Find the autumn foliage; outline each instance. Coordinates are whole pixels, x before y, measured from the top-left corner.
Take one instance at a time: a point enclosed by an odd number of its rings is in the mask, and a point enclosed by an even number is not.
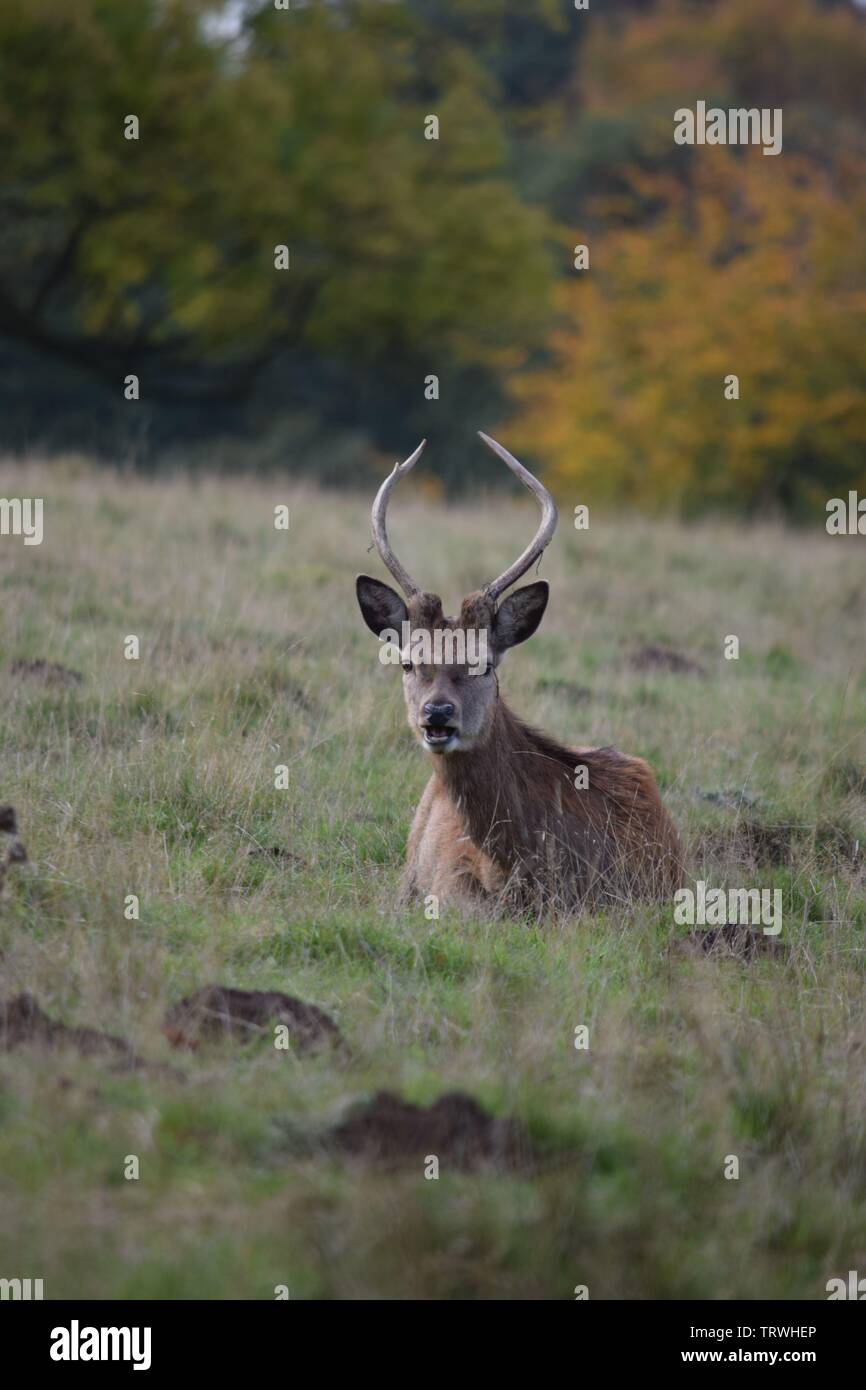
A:
[[[805,511],[866,482],[866,256],[862,235],[866,180],[866,12],[848,0],[624,0],[579,11],[559,0],[310,0],[277,10],[271,0],[74,0],[0,0],[0,213],[0,448],[85,451],[150,467],[158,460],[309,471],[324,483],[366,483],[428,436],[431,486],[501,485],[501,471],[472,445],[477,428],[492,429],[578,502],[606,497],[648,508]],[[722,109],[780,110],[784,145],[774,158],[755,146],[676,144],[674,112],[699,102]],[[588,246],[589,267],[574,268],[574,246]],[[124,393],[128,376],[139,383],[133,409]],[[141,128],[131,140],[124,127],[131,112]]]
[[[688,188],[670,177],[635,177],[635,189],[658,206],[646,225],[619,228],[600,242],[590,270],[561,288],[559,305],[565,325],[551,336],[552,362],[546,369],[515,384],[523,446],[539,452],[555,482],[575,485],[582,495],[625,499],[641,506],[719,504],[801,507],[866,481],[866,260],[861,232],[866,211],[866,185],[860,164],[830,175],[794,158],[769,172],[759,153],[706,150]],[[733,374],[739,379],[739,399],[732,398],[724,383]]]
[[[588,106],[602,111],[624,90],[644,118],[643,154],[593,203],[584,229],[571,240],[590,246],[590,268],[572,271],[558,292],[558,318],[543,366],[513,379],[519,446],[541,458],[553,483],[574,488],[575,501],[601,497],[646,507],[813,510],[835,493],[866,484],[866,163],[856,92],[866,90],[866,35],[857,15],[772,0],[738,1],[713,7],[665,6],[620,34],[603,36],[586,55]],[[760,147],[699,147],[673,151],[671,113],[699,95],[721,106],[774,105],[784,110],[785,146],[780,157],[765,157]]]

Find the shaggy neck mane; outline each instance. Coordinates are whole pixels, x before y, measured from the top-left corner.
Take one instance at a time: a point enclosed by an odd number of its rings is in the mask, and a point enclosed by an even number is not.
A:
[[[619,875],[628,886],[640,865],[647,876],[667,886],[680,882],[680,854],[676,834],[664,813],[650,769],[641,760],[627,757],[613,748],[569,749],[517,717],[499,694],[486,742],[474,748],[434,757],[432,773],[457,810],[469,839],[501,868],[525,899],[528,892],[545,898],[560,893],[571,900],[584,897],[603,881],[611,885]],[[477,592],[464,600],[459,621],[442,618],[441,602],[437,595],[421,594],[409,607],[414,622],[431,627],[495,627],[492,606],[485,594]],[[575,786],[577,768],[585,769],[586,777]]]
[[[552,832],[561,844],[565,820],[578,815],[577,795],[572,780],[577,760],[576,754],[519,719],[500,696],[487,741],[475,749],[454,753],[434,760],[434,771],[458,809],[471,839],[507,870],[536,859],[544,849],[544,832]],[[578,818],[586,825],[586,815]]]

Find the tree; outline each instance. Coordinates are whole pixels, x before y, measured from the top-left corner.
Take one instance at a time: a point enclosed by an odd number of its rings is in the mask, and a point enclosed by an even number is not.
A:
[[[565,324],[550,342],[551,359],[541,371],[515,381],[518,444],[547,461],[548,475],[583,501],[595,496],[645,506],[810,507],[845,488],[866,485],[866,252],[859,232],[866,214],[866,166],[860,160],[823,174],[804,159],[775,160],[771,174],[758,148],[740,154],[717,148],[704,150],[687,189],[672,176],[636,177],[635,196],[651,201],[660,210],[645,224],[617,228],[593,248],[592,269],[562,288],[559,307]],[[738,377],[739,400],[725,392],[726,377]]]
[[[853,10],[821,7],[810,0],[666,0],[645,14],[595,26],[580,55],[579,79],[586,100],[574,134],[580,150],[600,128],[620,152],[562,237],[591,246],[591,269],[571,272],[557,296],[558,323],[548,339],[546,357],[512,378],[520,446],[537,454],[555,480],[579,490],[579,501],[600,496],[648,505],[810,508],[845,489],[866,484],[866,333],[866,261],[860,229],[866,205],[866,138],[860,108],[866,83],[866,24]],[[758,147],[681,147],[672,141],[673,112],[700,99],[709,105],[784,108],[783,155],[766,158]],[[739,377],[739,399],[725,398],[725,377]]]
[[[214,0],[83,0],[60,10],[49,0],[0,0],[0,137],[8,154],[0,202],[5,230],[0,247],[0,334],[9,342],[102,378],[118,391],[126,372],[141,374],[143,399],[245,399],[263,368],[283,357],[296,367],[282,382],[280,400],[303,408],[311,361],[321,363],[321,379],[399,377],[401,371],[491,372],[512,358],[512,343],[541,332],[550,282],[545,215],[521,204],[503,174],[506,148],[492,105],[492,86],[463,49],[445,45],[434,66],[437,82],[431,92],[423,26],[412,14],[375,0],[278,10],[262,1],[248,7],[242,34],[221,38],[205,22],[221,10]],[[440,119],[440,140],[424,140],[424,119],[432,109]],[[289,270],[274,268],[277,245],[288,247]],[[128,116],[136,117],[138,139],[129,139]]]

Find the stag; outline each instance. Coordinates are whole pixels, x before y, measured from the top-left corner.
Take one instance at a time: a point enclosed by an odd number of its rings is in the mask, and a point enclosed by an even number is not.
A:
[[[432,773],[416,811],[409,835],[404,887],[407,894],[467,904],[483,901],[538,911],[573,910],[589,901],[668,896],[680,885],[681,861],[678,839],[647,762],[609,747],[587,748],[563,745],[516,717],[501,694],[498,671],[506,651],[533,636],[548,606],[549,584],[537,580],[502,597],[538,561],[553,536],[558,516],[552,496],[536,477],[496,441],[481,432],[480,437],[537,498],[542,516],[532,543],[500,576],[463,599],[458,617],[445,617],[440,596],[421,590],[392,550],[385,527],[388,504],[395,484],[415,466],[426,441],[392,471],[378,491],[372,509],[373,538],[379,555],[405,597],[381,580],[361,574],[355,584],[364,622],[383,641],[394,642],[395,634],[412,635],[399,652],[409,725],[421,746],[433,758]],[[458,636],[472,637],[485,658],[470,663],[455,646]],[[445,657],[430,657],[435,645],[414,640],[424,633],[452,638]]]

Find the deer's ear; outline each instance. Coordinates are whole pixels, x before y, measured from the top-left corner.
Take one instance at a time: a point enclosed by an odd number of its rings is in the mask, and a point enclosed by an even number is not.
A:
[[[515,591],[503,600],[495,616],[494,629],[496,644],[502,650],[518,645],[532,636],[539,626],[547,605],[550,587],[546,581],[538,581]]]
[[[364,575],[359,575],[356,580],[356,592],[362,615],[368,627],[378,637],[388,629],[399,631],[403,622],[408,620],[408,609],[402,597],[388,585],[374,578]]]

